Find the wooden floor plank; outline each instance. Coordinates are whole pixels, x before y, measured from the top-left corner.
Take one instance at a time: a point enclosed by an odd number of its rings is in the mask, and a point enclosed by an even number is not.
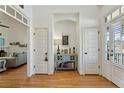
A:
[[[7,69],[7,71],[0,73],[0,87],[11,88],[36,88],[34,87],[39,88],[47,88],[45,87],[52,88],[117,88],[117,86],[113,84],[113,83],[102,77],[98,75],[90,75],[80,76],[77,71],[58,71],[53,75],[33,75],[32,77],[28,78],[26,75],[26,65],[24,65],[15,69]]]

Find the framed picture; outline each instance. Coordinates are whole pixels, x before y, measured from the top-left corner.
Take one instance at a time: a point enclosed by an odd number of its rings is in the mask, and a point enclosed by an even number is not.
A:
[[[69,45],[69,37],[67,35],[65,36],[66,35],[62,36],[62,45]]]

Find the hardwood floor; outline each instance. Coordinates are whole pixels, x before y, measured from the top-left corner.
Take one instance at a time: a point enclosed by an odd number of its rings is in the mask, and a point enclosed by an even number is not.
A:
[[[5,87],[14,88],[18,87],[19,88],[24,87],[28,88],[29,87],[34,88],[32,87],[42,88],[46,87],[57,88],[64,88],[62,87],[67,88],[114,88],[118,87],[111,82],[100,76],[96,75],[89,75],[81,76],[75,71],[60,71],[55,73],[55,75],[35,75],[29,78],[26,75],[26,65],[25,65],[23,66],[22,66],[16,69],[8,69],[7,71],[0,73],[0,87]]]

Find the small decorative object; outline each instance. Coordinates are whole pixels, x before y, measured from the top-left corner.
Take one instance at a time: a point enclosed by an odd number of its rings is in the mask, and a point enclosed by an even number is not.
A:
[[[45,61],[48,61],[47,54],[49,53],[45,53]]]
[[[73,54],[75,54],[75,47],[73,47]]]
[[[68,54],[68,49],[64,49],[64,54]]]
[[[12,43],[9,43],[9,45],[12,45]]]
[[[20,42],[15,42],[16,45],[20,45]]]
[[[62,43],[61,39],[55,39],[54,43],[55,41],[55,45],[58,45],[57,52],[57,54],[60,54],[60,50],[59,45],[61,45],[61,41]]]
[[[66,36],[62,36],[62,45],[69,45],[69,38],[66,34]]]
[[[27,44],[19,44],[19,47],[27,47]]]
[[[57,54],[60,54],[60,49],[58,44]]]
[[[69,54],[71,54],[71,48],[69,48]]]
[[[64,52],[62,48],[61,53],[63,53]]]

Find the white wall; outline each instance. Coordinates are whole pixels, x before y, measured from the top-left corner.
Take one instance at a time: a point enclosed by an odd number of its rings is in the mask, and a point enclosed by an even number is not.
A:
[[[80,18],[78,19],[80,19],[79,22],[80,23],[79,26],[79,31],[83,31],[83,28],[90,27],[97,27],[98,25],[98,11],[97,6],[82,6],[84,5],[80,6],[71,6],[73,5],[68,6],[64,5],[65,6],[32,6],[33,12],[33,20],[34,28],[38,28],[47,27],[49,30],[49,34],[52,34],[52,14],[57,13],[79,13]],[[82,68],[83,66],[83,65],[82,61],[79,63],[82,64],[79,68],[80,72],[80,74],[84,74],[82,73],[84,72]],[[81,50],[80,53],[82,56],[82,45],[80,45],[79,44],[79,49]],[[79,39],[80,44],[83,42],[81,40],[80,42],[81,38],[82,37],[80,37],[79,38]],[[49,47],[50,51],[51,52],[53,48],[51,47],[53,46]],[[51,43],[54,42],[50,39],[50,43],[49,44],[52,45]],[[82,60],[82,57],[80,55],[79,59]],[[81,32],[79,32],[79,36],[80,36],[82,35],[81,34]],[[55,59],[51,58],[48,60],[52,60],[51,61]],[[52,35],[48,35],[50,36],[49,38],[52,38]],[[51,69],[51,73],[53,73],[53,69]],[[54,64],[49,65],[51,66]],[[51,56],[53,55],[51,54],[50,54]]]
[[[4,24],[10,27],[11,28],[6,28],[0,27],[0,33],[2,33],[2,36],[5,37],[5,41],[6,45],[4,46],[8,46],[10,47],[9,48],[8,52],[12,53],[15,52],[22,53],[23,52],[27,52],[27,48],[23,47],[22,49],[22,47],[14,46],[9,46],[9,45],[9,43],[14,42],[20,42],[22,44],[27,44],[27,27],[20,23],[14,19],[8,16],[1,12],[0,13],[0,20],[2,23],[3,24]]]
[[[33,27],[33,21],[32,17],[33,19],[32,12],[32,5],[26,5],[25,4],[24,9],[21,9],[18,5],[14,5],[15,9],[16,8],[25,15],[27,16],[30,22],[29,23],[30,25],[28,29],[29,33],[28,34],[28,45],[27,49],[28,51],[28,55],[27,60],[28,58],[27,72],[28,72],[27,75],[30,76],[33,74],[34,74],[34,66],[33,59],[34,61],[33,56],[33,32],[34,34],[33,30],[34,32]]]
[[[77,46],[76,41],[77,43],[77,37],[76,33],[77,35],[76,30],[76,23],[72,21],[68,20],[70,21],[66,20],[62,20],[64,21],[60,21],[55,23],[54,32],[55,33],[54,37],[55,39],[60,38],[62,39],[62,35],[68,35],[69,37],[69,45],[65,46],[60,45],[60,49],[67,49],[71,48],[72,49],[74,47],[76,47],[77,50],[76,44]],[[57,46],[55,46],[55,52],[54,53],[58,52],[57,51]]]
[[[105,44],[104,46],[105,39],[105,35],[106,27],[105,29],[106,26],[104,22],[105,22],[104,19],[106,15],[115,9],[119,7],[120,6],[116,6],[112,5],[114,6],[103,6],[102,10],[101,11],[102,15],[100,19],[101,19],[100,22],[101,35],[102,41],[101,50],[102,48],[102,69],[103,67],[102,71],[102,75],[108,79],[113,82],[120,87],[124,87],[124,77],[123,72],[124,74],[124,69],[118,67],[112,64],[112,62],[110,62],[110,63],[105,61],[105,51],[104,53],[105,46],[104,48]]]
[[[23,10],[20,6],[19,8],[19,5],[12,5],[22,13],[28,17],[30,19],[32,19],[32,5],[24,5],[24,9]]]
[[[37,6],[39,5],[35,6],[36,5],[32,6],[33,8],[33,15],[34,27],[49,27],[49,23],[52,15],[54,13],[81,13],[81,20],[82,20],[81,22],[82,26],[96,26],[98,25],[97,20],[97,15],[98,17],[97,12],[98,12],[97,10],[97,6],[91,6],[93,5],[89,6],[82,6],[84,5],[80,6],[75,6],[69,5],[71,6],[67,5],[69,6],[62,5],[64,6],[46,6],[48,5],[44,6],[41,5]]]
[[[13,19],[10,19],[11,24],[9,24],[10,28],[8,32],[8,41],[9,43],[14,42],[20,42],[22,44],[27,44],[27,27],[21,24]],[[11,53],[16,52],[20,53],[25,52],[27,52],[27,48],[25,47],[11,46],[10,45],[9,52]]]

